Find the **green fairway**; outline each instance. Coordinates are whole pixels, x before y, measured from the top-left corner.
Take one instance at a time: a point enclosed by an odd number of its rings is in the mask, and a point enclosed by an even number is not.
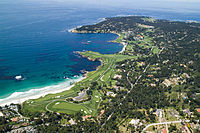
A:
[[[125,53],[128,51],[132,51],[133,53],[132,55],[128,55],[117,53],[119,54],[101,54],[97,52],[88,51],[80,52],[79,53],[80,55],[91,60],[100,60],[102,64],[98,67],[96,71],[94,71],[87,73],[87,78],[75,84],[70,90],[55,94],[51,94],[44,97],[38,98],[40,99],[30,100],[26,101],[23,105],[23,109],[22,109],[25,113],[26,111],[31,112],[46,112],[44,111],[57,112],[62,113],[73,114],[80,111],[85,114],[88,115],[97,116],[97,110],[99,106],[102,101],[102,92],[101,90],[97,90],[97,88],[88,88],[92,90],[92,95],[90,95],[91,99],[90,100],[78,103],[68,102],[65,100],[68,98],[72,98],[77,96],[81,89],[86,89],[91,86],[92,82],[97,82],[101,85],[106,85],[111,87],[112,88],[115,84],[115,80],[113,80],[114,75],[117,74],[117,70],[115,69],[116,63],[125,60],[132,59],[136,59],[141,56],[138,56],[134,55],[134,51],[133,44],[137,45],[144,48],[152,49],[152,53],[155,54],[159,53],[159,49],[153,45],[152,40],[152,39],[146,36],[145,35],[143,40],[135,41],[128,42]],[[123,34],[119,34],[121,35],[114,41],[116,42],[120,42],[123,40],[124,36]],[[87,100],[88,95],[84,96]]]
[[[55,94],[50,94],[40,98],[32,100],[29,100],[23,103],[23,111],[36,112],[43,112],[47,111],[46,108],[47,105],[53,101],[57,100],[61,100],[69,97],[73,97],[77,95],[76,91],[75,93],[74,90],[70,89],[70,90]]]
[[[82,103],[75,103],[71,102],[71,103],[66,101],[67,98],[72,98],[77,96],[81,89],[85,89],[89,87],[90,86],[92,82],[96,81],[100,83],[101,84],[110,84],[114,86],[115,82],[112,79],[116,73],[116,71],[115,66],[117,62],[129,59],[135,59],[139,58],[137,56],[133,56],[118,54],[101,54],[97,52],[87,51],[84,52],[80,52],[79,54],[85,57],[89,58],[93,60],[100,60],[102,63],[102,65],[98,67],[99,68],[95,71],[94,71],[87,73],[87,78],[77,83],[75,83],[74,87],[67,91],[55,94],[50,94],[40,98],[33,100],[29,100],[24,103],[23,102],[23,107],[22,111],[24,112],[28,111],[29,112],[44,112],[46,111],[64,113],[73,114],[79,111],[81,111],[85,114],[91,115],[93,116],[97,116],[97,110],[100,104],[102,95],[100,91],[97,90],[92,88],[93,89],[91,99]],[[123,34],[115,41],[120,43],[123,38]]]
[[[99,105],[101,101],[101,94],[99,91],[95,90],[93,92],[91,100],[87,101],[86,102],[77,104],[78,103],[70,103],[65,100],[67,98],[72,97],[70,98],[77,96],[80,91],[80,89],[86,88],[91,85],[92,82],[96,81],[101,82],[106,84],[111,81],[112,82],[113,82],[111,79],[117,71],[114,69],[116,62],[117,62],[128,59],[134,59],[138,58],[136,56],[132,56],[117,54],[102,54],[95,52],[87,51],[85,52],[80,52],[80,54],[91,59],[98,59],[102,61],[102,65],[98,67],[99,68],[95,71],[90,72],[87,74],[87,78],[75,84],[75,86],[71,89],[70,90],[55,94],[50,94],[40,98],[39,99],[31,100],[26,101],[23,105],[23,111],[36,112],[44,112],[46,111],[64,113],[73,114],[81,110],[83,113],[88,114],[95,116],[97,115],[97,110]]]
[[[48,110],[49,109],[55,112],[64,113],[73,114],[77,112],[77,111],[81,111],[81,109],[87,112],[89,111],[85,108],[85,107],[80,104],[68,103],[70,102],[62,101],[55,101],[57,102],[53,102],[50,106],[49,104]]]

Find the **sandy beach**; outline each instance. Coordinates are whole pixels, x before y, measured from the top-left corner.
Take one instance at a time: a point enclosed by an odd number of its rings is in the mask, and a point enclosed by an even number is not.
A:
[[[61,83],[54,85],[44,87],[36,89],[37,88],[32,89],[28,91],[22,92],[16,92],[12,94],[8,97],[3,99],[0,99],[0,106],[3,106],[8,105],[12,103],[17,104],[21,104],[26,101],[30,99],[35,99],[46,96],[46,95],[50,94],[54,94],[58,93],[71,89],[74,85],[75,84],[71,85],[70,86],[70,82],[78,82],[86,78],[81,76],[76,79],[70,79],[62,83]],[[120,43],[124,46],[123,49],[118,53],[123,53],[125,50],[127,45],[124,43]],[[72,32],[77,28],[81,27],[82,26],[78,26],[75,28],[69,29],[68,32]],[[117,34],[119,36],[121,35],[117,33],[113,33],[113,34]],[[104,17],[103,19],[105,19]]]
[[[75,79],[70,79],[62,83],[57,84],[55,85],[47,86],[42,88],[36,89],[32,89],[28,91],[22,92],[16,92],[11,95],[8,97],[4,99],[0,99],[0,106],[3,106],[8,105],[12,103],[16,104],[20,104],[26,101],[27,100],[32,99],[36,99],[42,97],[43,97],[48,94],[53,94],[58,93],[71,89],[74,85],[75,84],[71,85],[70,86],[70,82],[78,82],[86,78],[81,76]]]
[[[125,46],[123,48],[119,53],[123,53],[125,50],[127,45],[125,44],[120,43]]]

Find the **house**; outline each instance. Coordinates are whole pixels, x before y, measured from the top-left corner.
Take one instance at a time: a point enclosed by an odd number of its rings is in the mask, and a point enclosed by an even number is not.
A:
[[[116,70],[119,72],[122,72],[121,69]]]
[[[180,64],[180,66],[184,66],[182,67],[186,68],[188,67],[184,64]]]
[[[121,75],[117,75],[117,73],[114,77],[114,79],[121,79],[123,77]]]
[[[157,117],[158,116],[162,115],[162,109],[157,109],[156,112]]]
[[[166,129],[162,129],[162,133],[167,133],[167,130]]]
[[[136,36],[141,40],[145,39],[144,38],[143,36],[139,35]]]
[[[177,77],[178,78],[174,77],[176,78],[165,79],[162,83],[167,87],[171,86],[172,85],[178,85],[179,79],[181,78]]]
[[[151,87],[156,87],[156,84],[151,83]]]
[[[167,64],[169,61],[170,60],[166,60],[162,62],[164,63],[162,64]]]
[[[159,80],[158,78],[154,78],[154,79],[157,83]]]
[[[153,77],[153,75],[148,75],[148,77]]]
[[[182,76],[186,78],[190,78],[190,77],[187,73],[183,73]]]
[[[139,66],[144,66],[145,64],[145,62],[139,62]]]
[[[118,90],[119,87],[117,86],[112,87],[117,90]]]
[[[13,122],[18,122],[19,118],[17,117],[13,118],[10,120]]]
[[[105,112],[105,110],[101,110],[100,114],[100,118],[102,118],[102,116]]]
[[[133,119],[128,123],[134,125],[135,125],[135,126],[139,124],[140,120],[138,119]]]
[[[192,113],[192,111],[191,113],[189,109],[186,109],[182,111],[184,112],[184,113],[190,116]]]
[[[86,119],[93,117],[90,115],[86,115],[88,116],[83,116],[82,118],[84,122]]]
[[[4,115],[1,111],[0,113],[0,117],[4,116]]]
[[[106,110],[101,110],[101,115],[103,115],[105,111]]]
[[[169,111],[169,112],[172,117],[180,118],[179,113],[176,111],[172,109]]]
[[[74,120],[71,118],[69,121],[70,124],[72,125],[76,124]]]
[[[113,92],[110,91],[105,94],[108,96],[116,97],[115,96],[117,95]]]
[[[22,126],[27,126],[29,124],[27,123],[22,123]]]

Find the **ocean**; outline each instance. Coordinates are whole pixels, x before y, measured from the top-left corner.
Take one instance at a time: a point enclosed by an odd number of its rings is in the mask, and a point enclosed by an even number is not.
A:
[[[124,5],[127,3],[118,4],[114,7],[112,2],[108,3],[105,1],[95,3],[90,0],[84,2],[80,0],[29,0],[1,0],[0,3],[0,99],[11,97],[13,98],[22,96],[29,93],[43,93],[42,88],[53,90],[57,90],[56,85],[69,86],[71,81],[79,81],[82,75],[81,70],[93,71],[101,64],[98,61],[94,62],[82,58],[73,51],[92,50],[104,54],[109,54],[118,52],[124,47],[120,44],[108,42],[117,38],[117,35],[113,34],[78,34],[69,32],[70,29],[82,25],[93,24],[103,20],[106,17],[110,17],[128,15],[138,15],[151,16],[158,19],[164,19],[184,21],[191,20],[200,21],[200,12],[199,8],[192,8],[192,4],[188,7],[180,7],[178,9],[162,6],[156,5],[161,8],[155,8],[152,4],[149,6],[144,6],[145,4],[141,7],[137,4],[133,2],[126,6]],[[17,81],[15,77],[20,75],[25,79],[21,81]],[[88,42],[89,40],[89,44],[84,44]],[[70,79],[66,79],[67,76]]]

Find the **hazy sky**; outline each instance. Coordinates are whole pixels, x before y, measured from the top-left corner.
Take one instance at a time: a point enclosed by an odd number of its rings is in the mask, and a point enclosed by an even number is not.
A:
[[[65,5],[64,4],[81,6],[89,8],[103,8],[101,7],[108,8],[118,8],[120,7],[122,9],[128,8],[133,9],[146,9],[161,10],[165,10],[166,12],[166,8],[168,11],[185,12],[195,12],[200,11],[200,0],[23,0],[26,1],[31,1],[44,3],[61,4]]]

